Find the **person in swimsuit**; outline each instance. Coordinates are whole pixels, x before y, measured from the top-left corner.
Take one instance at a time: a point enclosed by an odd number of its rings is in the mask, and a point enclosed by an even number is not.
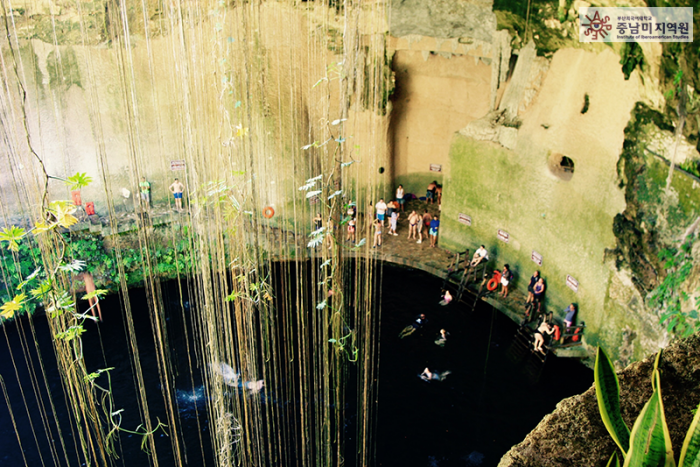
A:
[[[374,239],[372,248],[381,247],[382,241],[382,222],[378,219],[377,218],[374,222],[375,233],[374,234]]]
[[[449,334],[445,329],[441,329],[440,332],[439,336],[437,340],[435,340],[435,344],[441,347],[445,347],[443,346],[445,345],[447,340],[447,336],[449,336]]]
[[[356,222],[354,218],[351,218],[348,223],[347,234],[346,242],[350,242],[355,243],[356,227]]]
[[[425,314],[420,314],[415,318],[414,322],[407,326],[400,332],[399,337],[402,339],[410,335],[423,326],[427,321]]]
[[[439,221],[437,216],[433,216],[433,220],[430,223],[429,234],[431,242],[431,247],[436,247],[436,243],[440,221]]]
[[[173,194],[177,211],[183,211],[182,202],[183,197],[184,185],[176,177],[173,183],[169,187],[170,192]]]
[[[535,339],[534,346],[534,350],[540,352],[544,354],[545,352],[541,349],[544,344],[544,333],[551,335],[554,331],[554,327],[545,319],[535,332],[534,335]]]
[[[424,227],[427,230],[429,230],[430,222],[432,221],[432,217],[430,213],[429,213],[427,209],[425,209],[420,223],[418,227],[419,241],[418,239],[417,243],[422,243],[422,231]]]
[[[435,198],[435,192],[437,188],[437,181],[433,181],[428,185],[426,193],[426,201],[433,205]]]
[[[417,228],[421,220],[420,216],[413,210],[408,218],[409,222],[409,226],[408,239],[416,239]]]
[[[445,306],[449,304],[452,300],[453,298],[449,291],[450,290],[444,290],[444,295],[443,293],[442,299],[439,303],[440,305]]]
[[[445,371],[441,373],[436,371],[430,371],[428,367],[426,367],[423,372],[418,376],[426,382],[435,381],[443,381],[452,371]]]

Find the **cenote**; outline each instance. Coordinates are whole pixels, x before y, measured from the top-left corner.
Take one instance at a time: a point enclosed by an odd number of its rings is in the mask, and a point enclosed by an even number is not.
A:
[[[442,280],[425,272],[379,262],[373,278],[381,301],[381,316],[377,314],[379,354],[376,418],[372,423],[371,442],[376,443],[374,465],[391,466],[496,466],[501,456],[513,445],[521,441],[561,399],[585,391],[592,383],[593,373],[575,360],[549,357],[541,371],[535,372],[521,360],[514,358],[511,345],[517,326],[484,302],[474,311],[458,303],[443,307],[438,304]],[[0,370],[11,409],[0,403],[0,465],[54,465],[52,458],[60,460],[58,465],[81,465],[85,461],[76,445],[45,318],[36,316],[31,323],[25,318],[4,325],[0,354],[14,357],[0,360]],[[211,441],[212,424],[207,411],[208,398],[192,338],[198,326],[191,319],[195,302],[175,280],[161,285],[168,342],[165,350],[169,352],[184,463],[188,465],[215,465]],[[104,321],[98,325],[88,324],[83,343],[88,369],[112,367],[111,378],[115,406],[123,411],[122,426],[132,429],[142,422],[137,400],[137,386],[124,317],[123,297],[112,296],[102,302]],[[265,435],[285,444],[286,459],[267,459],[266,465],[301,465],[296,455],[303,448],[296,421],[284,418],[296,410],[319,410],[313,406],[299,407],[300,401],[284,397],[299,374],[283,374],[255,395],[246,395],[242,388],[228,387],[261,406],[260,419],[262,425],[277,410],[288,423],[268,430]],[[129,290],[140,361],[151,419],[166,420],[166,409],[158,376],[157,350],[146,306],[144,289]],[[121,433],[113,465],[152,466],[154,459],[141,449],[141,436]],[[357,419],[355,415],[354,364],[348,363],[347,417],[340,432],[348,454],[356,448]],[[157,433],[155,442],[159,465],[174,465],[170,437],[164,431]],[[421,312],[429,319],[423,328],[401,340],[398,333]],[[452,372],[441,382],[426,382],[418,377],[425,367],[442,372]],[[445,346],[435,344],[441,328],[450,332]],[[272,267],[275,287],[282,287],[279,264]],[[53,417],[42,418],[42,414],[55,411],[61,429],[59,433]],[[299,345],[299,336],[285,336],[281,339]],[[309,270],[317,263],[301,263]],[[345,465],[355,465],[349,454]],[[43,370],[47,381],[36,376]],[[34,350],[37,341],[41,359]]]

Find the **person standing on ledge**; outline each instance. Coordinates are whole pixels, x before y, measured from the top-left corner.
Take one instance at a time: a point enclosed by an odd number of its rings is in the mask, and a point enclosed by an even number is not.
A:
[[[382,227],[384,226],[384,221],[386,212],[388,208],[386,203],[384,202],[383,198],[380,198],[379,202],[375,205],[377,218],[380,222]]]
[[[433,181],[427,186],[426,197],[426,202],[433,204],[435,199],[435,194],[437,187],[437,181]]]
[[[429,232],[430,239],[431,243],[430,247],[436,247],[437,236],[440,223],[438,219],[437,215],[435,215],[430,223]]]
[[[530,280],[528,287],[528,296],[526,300],[526,304],[532,302],[534,299],[534,287],[537,282],[538,282],[539,278],[539,272],[540,271],[536,270],[531,277]]]
[[[509,268],[509,264],[505,264],[502,272],[501,279],[501,283],[502,289],[500,293],[505,299],[508,294],[508,290],[509,284],[512,279],[513,275]]]
[[[176,210],[182,212],[182,200],[183,196],[184,186],[176,177],[173,183],[169,187],[169,189],[173,195],[175,200]]]
[[[396,199],[400,207],[401,212],[404,212],[404,202],[405,204],[404,195],[404,189],[402,185],[399,185],[396,191]]]
[[[145,177],[141,177],[141,181],[139,185],[141,200],[145,207],[148,208],[150,207],[150,198],[151,184],[147,181]]]

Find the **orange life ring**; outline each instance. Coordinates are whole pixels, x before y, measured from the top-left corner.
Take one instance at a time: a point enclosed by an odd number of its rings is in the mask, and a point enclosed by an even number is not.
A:
[[[263,209],[263,216],[268,219],[273,217],[275,213],[274,209],[270,206],[267,207]]]
[[[558,325],[554,325],[554,340],[558,342],[561,336],[561,330],[559,326]]]
[[[487,284],[487,290],[492,291],[496,290],[501,279],[501,272],[497,270],[495,271],[494,272],[494,276]]]
[[[575,342],[579,341],[580,337],[579,332],[580,334],[581,329],[580,327],[575,330],[571,340],[574,342]]]

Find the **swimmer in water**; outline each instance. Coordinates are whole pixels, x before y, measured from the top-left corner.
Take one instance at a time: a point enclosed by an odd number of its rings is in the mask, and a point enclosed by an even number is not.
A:
[[[443,381],[452,371],[445,371],[441,373],[436,371],[430,371],[427,366],[419,376],[422,379],[427,382],[434,381]]]
[[[400,332],[399,337],[402,339],[410,335],[423,326],[427,321],[425,314],[421,314],[416,317],[414,322],[407,326]]]
[[[450,334],[444,329],[440,329],[440,334],[437,340],[434,341],[436,345],[443,347],[446,343],[447,339],[447,336]]]
[[[440,305],[445,306],[449,304],[452,300],[453,298],[449,291],[450,290],[445,290],[442,299],[439,303]]]

